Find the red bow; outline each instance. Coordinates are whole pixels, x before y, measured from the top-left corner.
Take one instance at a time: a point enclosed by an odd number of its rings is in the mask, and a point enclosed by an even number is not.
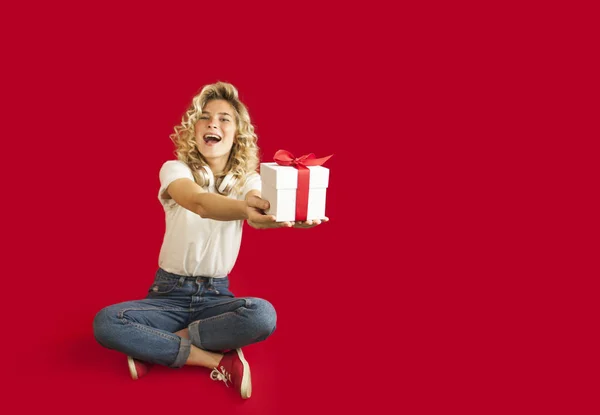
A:
[[[299,169],[305,169],[309,166],[316,166],[324,164],[332,155],[322,158],[316,159],[314,154],[312,153],[295,158],[291,153],[285,150],[279,150],[274,154],[274,159],[277,164],[285,166],[293,166]]]
[[[307,166],[319,166],[325,163],[333,155],[317,159],[313,153],[312,153],[295,158],[291,153],[285,150],[279,150],[274,154],[274,159],[277,164],[284,166],[292,166],[298,170],[298,183],[296,197],[296,221],[307,221],[308,199],[310,184],[310,171]]]

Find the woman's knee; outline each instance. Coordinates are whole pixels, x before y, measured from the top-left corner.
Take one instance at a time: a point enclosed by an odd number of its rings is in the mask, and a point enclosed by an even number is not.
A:
[[[252,298],[251,301],[252,307],[255,312],[255,321],[257,333],[259,340],[264,340],[272,334],[276,327],[277,314],[275,309],[271,303],[266,300],[257,298]]]
[[[93,325],[94,336],[98,343],[105,347],[109,347],[115,335],[114,325],[118,322],[117,311],[113,308],[109,306],[99,311],[94,318]]]

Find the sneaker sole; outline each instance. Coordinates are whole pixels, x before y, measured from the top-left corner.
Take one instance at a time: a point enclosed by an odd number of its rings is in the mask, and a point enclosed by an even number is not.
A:
[[[134,380],[138,380],[138,376],[134,361],[132,357],[128,356],[128,364],[131,377]]]
[[[251,397],[252,389],[250,368],[248,363],[245,359],[243,353],[241,349],[236,349],[239,358],[243,365],[244,370],[241,383],[241,395],[243,399],[247,399]]]

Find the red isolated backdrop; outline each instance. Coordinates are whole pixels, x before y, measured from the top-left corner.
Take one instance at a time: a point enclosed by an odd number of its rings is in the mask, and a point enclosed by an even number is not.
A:
[[[52,410],[62,413],[157,413],[166,411],[273,414],[396,412],[401,413],[583,413],[591,407],[592,382],[597,315],[594,285],[590,284],[594,234],[588,220],[597,194],[596,158],[584,140],[596,136],[590,131],[595,69],[591,13],[582,6],[538,5],[481,5],[477,2],[388,6],[379,1],[352,7],[322,2],[264,5],[216,3],[187,5],[80,4],[4,6],[1,29],[3,37],[4,232],[2,321],[6,406],[27,413]],[[253,371],[254,395],[244,403],[198,368],[157,368],[142,381],[129,380],[123,355],[101,348],[92,337],[92,319],[105,305],[143,297],[154,276],[165,220],[157,198],[159,166],[174,155],[168,136],[201,86],[220,80],[236,84],[257,128],[263,161],[271,161],[276,150],[331,155],[327,213],[332,221],[315,229],[256,231],[245,226],[241,253],[231,276],[234,293],[268,298],[278,309],[278,329],[268,341],[246,348]]]

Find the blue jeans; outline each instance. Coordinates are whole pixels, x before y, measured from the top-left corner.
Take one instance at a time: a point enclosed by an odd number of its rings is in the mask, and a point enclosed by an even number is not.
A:
[[[114,349],[140,360],[172,367],[180,367],[184,365],[190,353],[191,344],[201,349],[215,352],[238,348],[264,340],[274,331],[276,324],[276,311],[268,301],[257,298],[235,298],[228,288],[229,284],[228,278],[187,277],[174,274],[159,269],[146,298],[142,300],[125,302],[107,307],[98,312],[93,323],[95,337],[99,344],[110,349]],[[188,327],[190,339],[182,338],[173,333]]]

